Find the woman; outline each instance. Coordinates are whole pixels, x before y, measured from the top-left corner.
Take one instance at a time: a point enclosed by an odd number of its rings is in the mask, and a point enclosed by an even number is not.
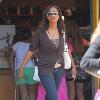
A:
[[[39,72],[38,71],[40,79],[45,89],[46,93],[46,100],[58,100],[57,91],[59,88],[60,82],[61,84],[61,79],[64,73],[64,70],[63,65],[64,67],[63,58],[62,54],[63,55],[64,48],[63,33],[64,35],[63,31],[65,31],[65,28],[64,23],[62,19],[62,14],[60,8],[54,5],[51,5],[46,8],[43,13],[43,18],[42,23],[36,31],[35,37],[34,37],[30,46],[29,50],[26,55],[19,71],[19,79],[22,79],[23,75],[23,71],[25,66],[29,59],[31,59],[31,58],[34,53],[34,51],[38,49],[38,59],[37,64]]]
[[[66,31],[67,34],[69,47],[73,57],[74,61],[75,65],[76,63],[77,70],[76,75],[76,79],[74,82],[71,74],[73,70],[73,69],[66,70],[66,77],[68,89],[68,94],[69,100],[74,100],[77,94],[77,99],[80,100],[84,100],[84,90],[82,89],[84,89],[83,85],[84,87],[84,79],[83,79],[80,77],[79,77],[78,73],[84,73],[85,75],[85,72],[81,71],[79,64],[80,64],[80,60],[84,52],[84,50],[87,46],[88,48],[89,43],[88,45],[88,41],[85,40],[87,39],[82,38],[81,34],[79,32],[79,27],[77,23],[76,24],[75,15],[75,11],[72,9],[69,9],[65,10],[65,22],[67,30],[66,29],[67,33]]]

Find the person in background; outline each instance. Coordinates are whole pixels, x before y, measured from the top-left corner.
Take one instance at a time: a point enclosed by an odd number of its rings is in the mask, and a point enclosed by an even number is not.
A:
[[[62,13],[60,8],[55,5],[50,5],[46,7],[43,12],[43,18],[40,26],[37,28],[36,33],[30,45],[30,47],[22,63],[18,72],[18,76],[20,80],[21,79],[23,78],[23,74],[25,67],[25,66],[30,59],[31,59],[32,55],[34,55],[34,51],[38,49],[38,59],[37,63],[39,76],[42,84],[45,89],[46,93],[46,95],[45,100],[58,100],[58,97],[57,92],[59,88],[61,81],[62,77],[64,74],[64,63],[63,59],[64,43],[63,35],[65,30],[65,26],[63,21],[62,18]],[[65,91],[67,91],[66,89]]]
[[[92,34],[90,39],[90,43],[91,45],[99,34],[100,36],[100,19],[99,21],[96,28]]]
[[[92,34],[90,40],[90,46],[86,52],[85,52],[84,56],[83,56],[80,64],[81,66],[81,68],[85,69],[87,67],[100,67],[100,42],[99,44],[100,40],[100,19],[96,28]]]
[[[67,79],[68,92],[69,100],[74,100],[76,96],[75,95],[76,93],[78,100],[84,100],[84,89],[83,91],[84,87],[83,88],[84,84],[84,80],[82,79],[80,79],[82,78],[78,76],[78,73],[81,73],[80,65],[80,61],[83,55],[85,48],[86,47],[90,46],[89,45],[88,41],[81,36],[79,30],[79,25],[76,23],[75,16],[76,18],[74,9],[67,9],[64,11],[65,19],[66,30],[68,41],[68,45],[70,49],[75,64],[77,69],[76,74],[76,78],[74,82],[72,76],[73,67],[70,69],[66,70],[66,81]],[[86,73],[84,72],[82,71],[82,73]]]
[[[100,37],[100,19],[96,28],[92,34],[90,39],[90,48],[89,47],[85,54],[84,55],[81,61],[81,66],[83,69],[87,67],[87,65],[90,65],[88,67],[96,67],[97,66],[96,63],[94,63],[94,62],[99,60],[99,58],[97,60],[93,60],[93,62],[91,62],[92,59],[94,59],[94,56],[96,55],[96,53],[99,53],[99,52],[94,52],[100,48],[94,48],[94,47],[98,47],[97,43],[99,43],[99,37]],[[88,56],[90,57],[90,59],[87,59],[88,58]],[[92,55],[89,55],[91,53]],[[99,61],[98,64],[99,64]],[[91,58],[93,58],[91,59]],[[93,53],[92,52],[93,52]],[[85,59],[86,58],[86,59]],[[96,58],[95,58],[96,59]],[[94,66],[93,65],[94,65]]]
[[[10,57],[10,61],[11,69],[12,67],[15,71],[14,70],[15,74],[14,72],[15,76],[14,74],[15,77],[16,91],[18,90],[16,97],[16,100],[36,100],[36,94],[35,96],[36,91],[35,89],[37,84],[35,83],[39,83],[37,81],[33,80],[33,78],[35,66],[34,60],[29,60],[26,65],[24,69],[23,75],[22,79],[19,79],[18,76],[18,72],[20,68],[22,62],[24,58],[27,51],[28,51],[31,39],[32,34],[30,30],[28,29],[24,29],[22,30],[21,30],[20,34],[16,35],[18,34],[15,35],[14,40],[14,44],[12,48],[12,51]],[[15,68],[13,64],[13,63],[15,60]],[[18,93],[20,94],[20,98],[19,95],[17,98]],[[15,59],[13,58],[14,56],[15,58]]]

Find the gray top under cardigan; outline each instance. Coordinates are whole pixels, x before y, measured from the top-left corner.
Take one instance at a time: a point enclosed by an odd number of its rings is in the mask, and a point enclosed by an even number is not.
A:
[[[89,67],[100,67],[100,36],[98,36],[92,45],[88,48],[81,61],[80,66],[80,67],[84,69],[84,68]]]
[[[60,35],[59,38],[59,43],[58,47],[50,40],[46,32],[45,32],[40,28],[39,27],[36,31],[36,34],[33,38],[29,49],[30,51],[34,51],[34,50],[38,49],[38,60],[37,65],[39,70],[39,74],[53,74],[53,70],[56,62],[59,62],[61,65],[63,69],[64,63],[63,58],[62,54],[63,56],[64,46],[64,41],[63,36]]]

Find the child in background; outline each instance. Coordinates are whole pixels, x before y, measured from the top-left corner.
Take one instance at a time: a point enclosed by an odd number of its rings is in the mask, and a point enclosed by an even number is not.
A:
[[[12,48],[13,50],[12,49],[13,53],[12,51],[11,56],[10,58],[14,57],[15,54],[15,78],[16,86],[20,87],[19,88],[20,96],[21,96],[21,100],[36,100],[36,94],[35,96],[37,81],[33,80],[33,78],[35,66],[34,60],[30,59],[32,60],[29,60],[25,67],[24,72],[23,78],[21,79],[18,78],[18,71],[25,56],[29,48],[30,43],[32,35],[31,31],[29,29],[26,29],[22,30],[20,34],[20,37],[19,41],[18,41],[14,44]],[[16,100],[18,100],[17,97]],[[11,67],[13,67],[12,65]]]

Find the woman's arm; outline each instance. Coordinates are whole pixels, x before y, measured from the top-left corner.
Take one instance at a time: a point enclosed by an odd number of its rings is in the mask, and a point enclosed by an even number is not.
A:
[[[68,50],[68,51],[71,61],[72,69],[72,73],[73,75],[72,76],[74,81],[76,78],[76,64],[75,66],[74,62],[71,52],[73,52],[73,48],[71,43],[70,44],[68,42],[67,39],[66,35],[65,38],[66,43],[68,43]],[[71,39],[70,41],[71,42]]]
[[[76,64],[75,66],[74,61],[70,51],[70,49],[68,49],[68,52],[71,59],[72,71],[73,76],[72,74],[72,76],[74,79],[75,81],[76,77]]]
[[[24,68],[27,63],[31,58],[33,54],[33,52],[32,51],[28,51],[26,54],[24,59],[19,70],[18,74],[18,78],[21,79],[22,79],[23,73]]]
[[[84,68],[89,67],[100,67],[100,35],[95,41],[88,49],[84,55],[80,63],[80,67],[84,69]]]

